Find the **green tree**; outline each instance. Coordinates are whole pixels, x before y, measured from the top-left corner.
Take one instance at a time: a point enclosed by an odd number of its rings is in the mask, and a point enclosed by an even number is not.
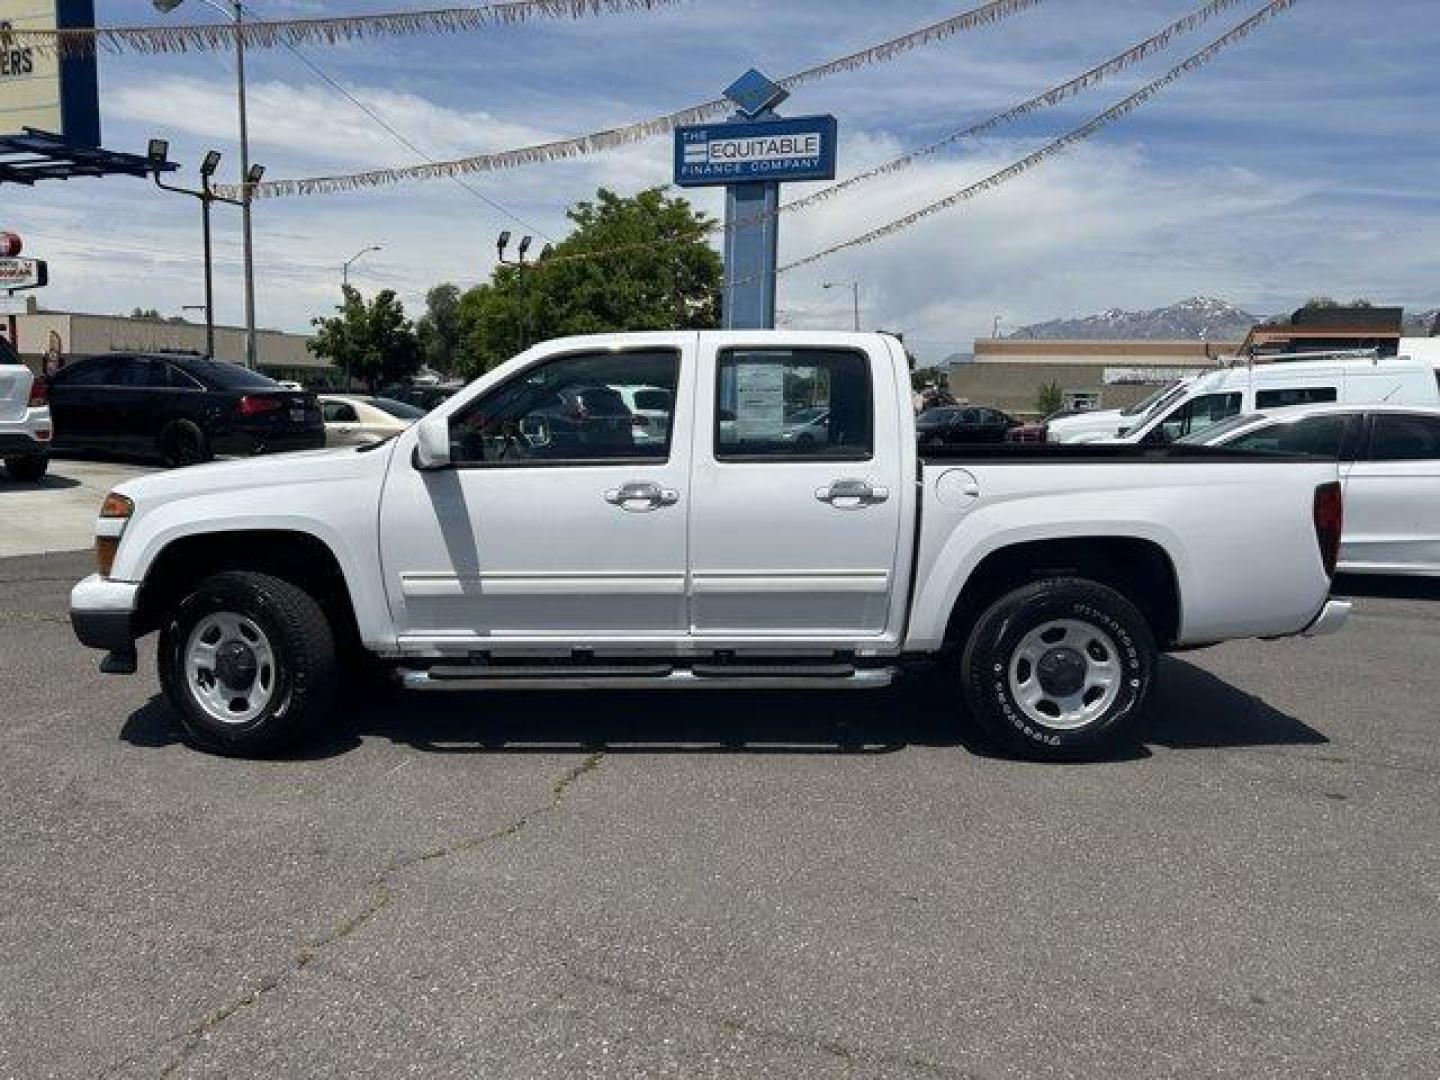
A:
[[[681,197],[668,197],[657,187],[626,198],[601,188],[594,199],[580,202],[567,212],[575,229],[543,259],[524,267],[497,266],[489,282],[466,291],[459,304],[462,339],[460,369],[467,377],[482,373],[537,341],[564,335],[635,330],[714,328],[719,323],[722,259],[707,240],[713,221]]]
[[[431,288],[426,295],[426,313],[417,321],[416,328],[424,364],[435,371],[449,373],[457,369],[464,331],[460,313],[461,290],[453,284],[445,283]]]
[[[336,307],[338,315],[312,319],[316,332],[306,347],[315,355],[327,359],[349,377],[360,380],[371,389],[410,376],[419,369],[421,361],[420,344],[413,325],[405,316],[403,307],[393,290],[381,290],[368,304],[355,288],[347,285],[342,288],[342,303]]]
[[[1064,395],[1061,387],[1055,380],[1041,386],[1037,390],[1035,402],[1037,412],[1043,417],[1048,416],[1064,407]]]

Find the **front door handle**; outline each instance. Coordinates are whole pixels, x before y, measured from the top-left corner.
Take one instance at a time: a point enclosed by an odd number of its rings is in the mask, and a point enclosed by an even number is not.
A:
[[[664,488],[654,482],[630,482],[604,493],[604,500],[628,512],[637,513],[648,512],[664,507],[673,505],[679,501],[679,492],[673,489]]]
[[[839,479],[824,487],[818,488],[815,493],[816,499],[842,509],[852,509],[867,505],[884,502],[890,497],[888,488],[873,485],[863,479]]]

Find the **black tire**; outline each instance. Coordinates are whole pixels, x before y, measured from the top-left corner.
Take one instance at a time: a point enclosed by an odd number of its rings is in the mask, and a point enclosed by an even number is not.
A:
[[[300,744],[314,732],[330,714],[337,678],[335,634],[315,598],[288,582],[262,573],[230,570],[203,580],[161,627],[157,661],[162,690],[178,714],[189,741],[203,749],[231,756],[264,756]],[[207,616],[229,612],[258,626],[273,657],[269,701],[250,719],[232,724],[208,712],[187,672],[187,651],[192,633]]]
[[[161,456],[167,466],[177,468],[209,462],[213,457],[208,438],[199,426],[188,420],[176,420],[166,425],[161,432],[158,445]]]
[[[48,455],[41,454],[6,458],[4,463],[9,476],[14,480],[24,482],[32,482],[40,480],[46,473],[48,469],[49,459]]]
[[[1049,761],[1106,757],[1135,738],[1153,683],[1158,658],[1153,636],[1144,615],[1120,593],[1096,582],[1075,578],[1052,578],[1018,588],[997,600],[977,620],[964,647],[961,665],[964,694],[974,719],[989,736],[1025,756]],[[1089,658],[1098,662],[1109,651],[1102,638],[1112,643],[1120,671],[1114,696],[1094,717],[1070,718],[1077,726],[1059,726],[1067,719],[1057,714],[1051,727],[1044,709],[1061,710],[1043,682],[1047,676],[1067,690],[1071,677],[1089,681],[1090,664],[1082,653],[1094,649]],[[1027,637],[1041,628],[1061,621],[1078,625],[1046,651],[1048,671],[1033,670],[1027,660],[1016,660]],[[1032,677],[1045,698],[1027,709],[1016,694],[1017,677],[1022,690]],[[1086,627],[1100,633],[1085,642]],[[1090,686],[1080,691],[1082,701],[1089,699]],[[1107,693],[1101,688],[1095,701],[1103,701]]]

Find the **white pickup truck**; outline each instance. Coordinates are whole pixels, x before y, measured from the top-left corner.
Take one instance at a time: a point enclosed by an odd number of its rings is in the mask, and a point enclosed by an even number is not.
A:
[[[1133,734],[1155,677],[1157,652],[1239,638],[1325,633],[1344,623],[1350,605],[1328,596],[1341,530],[1341,496],[1334,462],[1256,458],[1201,447],[991,446],[918,457],[906,355],[897,340],[876,334],[769,332],[630,333],[558,340],[534,347],[488,374],[401,435],[378,446],[306,452],[171,471],[126,483],[107,497],[97,524],[98,572],[74,587],[70,615],[81,642],[108,652],[102,670],[134,672],[137,638],[157,628],[159,680],[193,741],[224,753],[262,753],[293,742],[327,721],[336,695],[380,662],[413,690],[874,688],[889,684],[903,660],[931,656],[954,668],[956,696],[990,733],[1037,757],[1096,755]],[[673,407],[658,438],[623,405],[633,387],[668,391]],[[828,415],[805,442],[792,437],[797,416]]]

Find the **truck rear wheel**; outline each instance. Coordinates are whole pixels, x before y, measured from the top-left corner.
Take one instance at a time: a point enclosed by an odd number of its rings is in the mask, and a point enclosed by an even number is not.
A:
[[[158,653],[159,678],[166,696],[178,713],[187,737],[197,746],[225,755],[264,755],[296,745],[310,735],[329,714],[336,681],[336,650],[333,632],[320,606],[310,595],[286,581],[261,573],[235,571],[216,574],[202,581],[162,627]]]
[[[1027,756],[1056,760],[1101,757],[1134,737],[1153,683],[1158,654],[1146,619],[1127,598],[1109,587],[1085,579],[1053,577],[1014,590],[993,603],[974,624],[962,657],[962,680],[966,700],[977,723],[991,736]]]

